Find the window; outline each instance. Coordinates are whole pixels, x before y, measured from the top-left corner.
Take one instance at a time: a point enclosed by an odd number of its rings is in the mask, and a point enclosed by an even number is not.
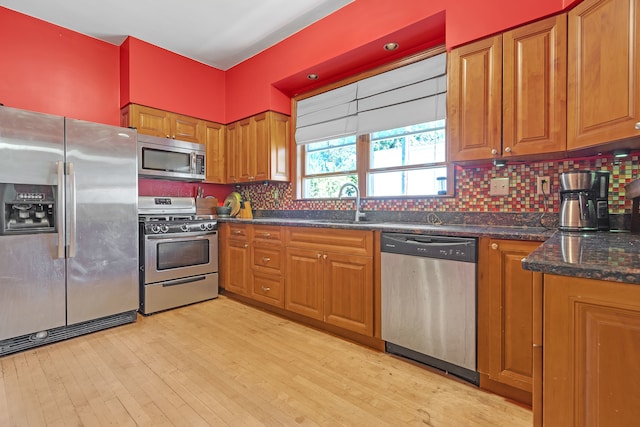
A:
[[[432,122],[372,133],[369,137],[369,167],[367,173],[367,196],[372,197],[397,196],[422,196],[438,194],[438,178],[447,176],[446,159],[445,130],[445,119]]]
[[[296,100],[296,142],[298,146],[298,196],[304,198],[336,198],[342,183],[356,183],[365,197],[429,196],[443,193],[440,185],[447,177],[445,124],[446,104],[446,56],[442,48],[420,56],[419,60],[377,73],[373,72],[366,78],[344,82],[336,88]]]

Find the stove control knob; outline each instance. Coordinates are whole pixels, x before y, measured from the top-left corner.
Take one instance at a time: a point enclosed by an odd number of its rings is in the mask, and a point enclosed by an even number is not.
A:
[[[215,226],[213,223],[208,223],[206,226],[207,230],[213,230]]]
[[[201,223],[199,226],[201,230],[204,230],[202,231],[206,230],[206,225],[205,223]]]
[[[185,223],[186,224],[182,224],[180,228],[181,228],[182,231],[187,232],[189,231],[189,225]]]
[[[160,231],[163,233],[167,233],[169,231],[169,227],[165,224],[161,226]]]
[[[153,233],[159,233],[160,231],[160,226],[156,225],[158,224],[153,224],[151,227],[152,234]]]

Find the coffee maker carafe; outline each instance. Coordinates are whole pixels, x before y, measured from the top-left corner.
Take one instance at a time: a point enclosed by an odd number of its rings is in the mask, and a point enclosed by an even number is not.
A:
[[[594,186],[596,175],[593,171],[579,170],[575,170],[560,174],[560,191],[561,201],[559,223],[559,229],[565,231],[598,231],[598,218],[596,212],[596,193]]]

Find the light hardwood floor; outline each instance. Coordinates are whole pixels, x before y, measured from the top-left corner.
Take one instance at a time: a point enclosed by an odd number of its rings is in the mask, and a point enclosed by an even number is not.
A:
[[[255,309],[222,296],[215,300],[140,318],[138,322],[1,358],[0,399],[0,426],[132,426],[277,426],[281,425],[324,426],[528,426],[532,424],[532,413],[499,397],[386,354],[369,349]]]

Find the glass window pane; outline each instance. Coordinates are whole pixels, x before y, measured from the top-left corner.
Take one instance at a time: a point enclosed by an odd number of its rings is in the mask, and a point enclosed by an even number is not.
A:
[[[439,191],[437,177],[446,177],[447,171],[447,167],[437,167],[411,170],[369,173],[368,178],[368,197],[401,196],[436,195]]]
[[[410,126],[371,134],[370,153],[370,166],[373,169],[444,162],[446,158],[445,131],[445,120],[439,120],[433,122]]]
[[[310,144],[305,147],[306,175],[313,175],[329,173],[353,171],[356,170],[356,136],[333,140]]]
[[[321,177],[307,178],[303,179],[303,198],[337,198],[340,187],[345,183],[349,182],[357,185],[357,175],[354,174],[350,175],[343,175],[327,177]]]

